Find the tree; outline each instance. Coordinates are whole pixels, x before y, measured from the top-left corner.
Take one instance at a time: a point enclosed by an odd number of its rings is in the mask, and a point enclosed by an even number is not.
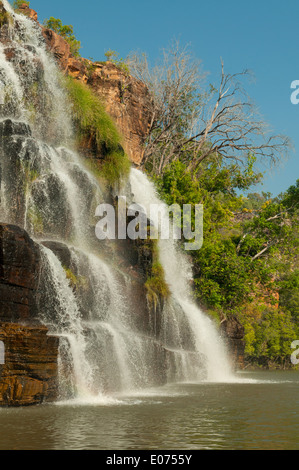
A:
[[[80,56],[79,51],[81,47],[81,42],[77,40],[74,34],[73,27],[72,25],[63,25],[61,20],[53,17],[48,18],[50,19],[44,21],[44,26],[47,28],[51,29],[64,38],[69,44],[71,48],[71,53],[76,57]]]
[[[212,155],[240,165],[249,157],[266,159],[274,162],[287,152],[289,141],[285,136],[267,135],[267,127],[256,111],[241,85],[241,81],[249,76],[249,71],[233,74],[226,74],[222,62],[220,81],[217,87],[211,85],[208,91],[204,91],[205,74],[201,72],[199,62],[190,56],[186,47],[182,49],[176,41],[168,50],[164,50],[162,62],[151,69],[146,55],[132,54],[128,60],[130,71],[148,87],[152,98],[149,109],[152,118],[142,164],[147,166],[153,173],[161,174],[168,164],[178,159],[186,163],[189,170],[196,173],[203,161]]]
[[[30,6],[30,2],[25,0],[26,1],[22,0],[14,0],[13,5],[12,5],[14,10],[19,10],[22,5],[24,4],[29,7]]]
[[[281,254],[287,252],[289,255],[291,250],[296,250],[297,246],[296,240],[298,240],[298,221],[299,199],[299,179],[295,185],[290,187],[285,193],[274,199],[265,200],[256,212],[254,217],[244,226],[244,233],[238,244],[237,249],[239,253],[247,253],[247,255],[252,257],[252,261],[268,254],[269,252],[279,248]],[[263,193],[264,197],[268,195]]]
[[[293,317],[299,320],[299,269],[292,272],[288,272],[282,279],[280,285],[280,292],[279,290],[280,298],[280,306],[290,312]]]

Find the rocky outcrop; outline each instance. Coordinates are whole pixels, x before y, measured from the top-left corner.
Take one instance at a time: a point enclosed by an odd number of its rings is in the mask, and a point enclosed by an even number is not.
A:
[[[139,165],[142,159],[144,151],[144,145],[149,129],[151,121],[150,103],[151,99],[148,90],[145,85],[111,62],[101,63],[90,64],[91,68],[91,73],[87,82],[102,99],[105,104],[106,110],[113,118],[117,125],[124,140],[123,144],[125,151],[133,163]]]
[[[132,162],[137,166],[141,163],[144,152],[144,146],[148,133],[152,117],[151,112],[151,100],[149,92],[147,88],[144,84],[127,73],[127,71],[111,62],[92,62],[88,60],[69,57],[68,61],[67,70],[68,74],[90,86],[99,97],[103,103],[107,112],[114,120],[123,138],[123,146],[125,151]],[[65,68],[63,61],[60,61],[61,67]],[[63,54],[63,46],[60,53]]]
[[[47,28],[42,28],[42,32],[46,42],[48,50],[51,52],[59,63],[62,70],[67,71],[71,57],[70,45],[60,36],[55,32]]]
[[[102,100],[107,112],[114,120],[123,138],[123,146],[125,151],[132,162],[138,166],[141,163],[144,151],[144,144],[147,137],[152,117],[150,110],[150,96],[147,87],[140,81],[133,77],[120,67],[111,62],[95,62],[82,58],[77,58],[72,55],[70,46],[66,40],[54,31],[40,25],[48,49],[54,56],[63,72],[67,73],[90,86]],[[25,15],[38,23],[38,17],[36,11],[31,9],[28,5],[22,4],[19,9],[19,12]]]
[[[36,21],[38,20],[38,16],[36,11],[32,9],[25,3],[24,3],[19,6],[18,11],[19,13],[23,14],[33,20]]]
[[[40,268],[40,252],[38,247],[22,228],[6,224],[0,224],[0,341],[4,342],[5,352],[5,364],[0,366],[0,406],[8,406],[31,405],[47,400],[54,400],[56,396],[57,376],[58,339],[48,335],[48,330],[38,321],[38,287]]]
[[[36,296],[39,272],[40,256],[38,246],[32,241],[24,230],[18,227],[5,224],[0,224],[0,321],[5,322],[29,324],[31,325],[39,323],[37,319],[38,308],[37,310]]]
[[[47,335],[47,328],[40,326],[29,327],[17,324],[5,323],[0,322],[0,341],[4,342],[5,350],[5,364],[0,366],[0,406],[15,406],[34,405],[46,401],[54,401],[57,397],[57,360],[58,338]]]

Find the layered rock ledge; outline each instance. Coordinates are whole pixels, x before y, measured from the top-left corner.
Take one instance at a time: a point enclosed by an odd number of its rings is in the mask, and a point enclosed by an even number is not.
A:
[[[57,397],[57,355],[59,338],[48,336],[48,331],[46,327],[38,326],[23,326],[19,324],[7,323],[0,323],[0,341],[4,342],[5,350],[5,364],[0,366],[0,406],[18,406],[35,405],[47,401],[54,401]]]
[[[0,406],[10,406],[33,405],[46,401],[53,401],[57,396],[57,383],[58,338],[49,336],[47,328],[41,325],[37,317],[38,312],[37,299],[38,284],[40,268],[40,255],[39,248],[30,238],[24,230],[16,226],[5,224],[0,224],[0,340],[4,346],[4,364],[0,364]]]

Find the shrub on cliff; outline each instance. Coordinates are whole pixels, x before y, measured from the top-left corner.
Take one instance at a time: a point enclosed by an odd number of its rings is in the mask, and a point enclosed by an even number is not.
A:
[[[69,44],[71,49],[71,53],[76,57],[79,57],[80,55],[79,51],[81,47],[81,42],[77,40],[74,34],[73,27],[72,25],[63,25],[61,20],[53,17],[51,17],[43,22],[45,27],[54,31],[65,39]]]
[[[19,0],[14,0],[13,5],[12,5],[15,10],[17,10],[24,4],[29,7],[30,6],[30,2],[29,1]]]
[[[109,61],[111,62],[123,72],[127,75],[131,74],[130,73],[129,67],[127,63],[126,63],[124,59],[119,57],[119,53],[115,51],[109,49],[105,54],[107,61]]]
[[[101,159],[93,161],[91,169],[95,172],[106,178],[109,182],[113,182],[128,174],[130,167],[130,163],[121,145],[121,137],[111,117],[107,114],[103,105],[100,100],[89,87],[81,82],[70,77],[66,78],[66,86],[73,108],[73,117],[79,146],[91,145],[94,150],[95,156]]]

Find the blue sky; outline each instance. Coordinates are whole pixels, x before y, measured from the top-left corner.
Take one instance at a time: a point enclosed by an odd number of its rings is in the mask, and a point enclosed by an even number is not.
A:
[[[276,195],[285,190],[299,178],[299,103],[296,107],[290,102],[291,90],[290,85],[293,80],[299,80],[298,39],[299,0],[252,0],[248,2],[238,0],[183,0],[152,0],[148,2],[133,0],[88,0],[84,2],[80,0],[31,0],[31,5],[38,13],[40,22],[51,16],[61,19],[64,24],[72,24],[76,35],[82,44],[81,56],[98,60],[105,60],[104,54],[108,49],[117,50],[122,58],[135,50],[145,51],[153,63],[160,54],[162,48],[167,47],[172,39],[178,38],[182,45],[189,44],[194,55],[201,60],[203,69],[209,73],[209,80],[216,83],[220,70],[220,59],[222,58],[227,72],[233,73],[248,69],[252,70],[255,76],[255,82],[248,85],[247,90],[274,133],[288,135],[293,142],[294,150],[287,161],[271,172],[267,172],[263,186],[258,188]]]

